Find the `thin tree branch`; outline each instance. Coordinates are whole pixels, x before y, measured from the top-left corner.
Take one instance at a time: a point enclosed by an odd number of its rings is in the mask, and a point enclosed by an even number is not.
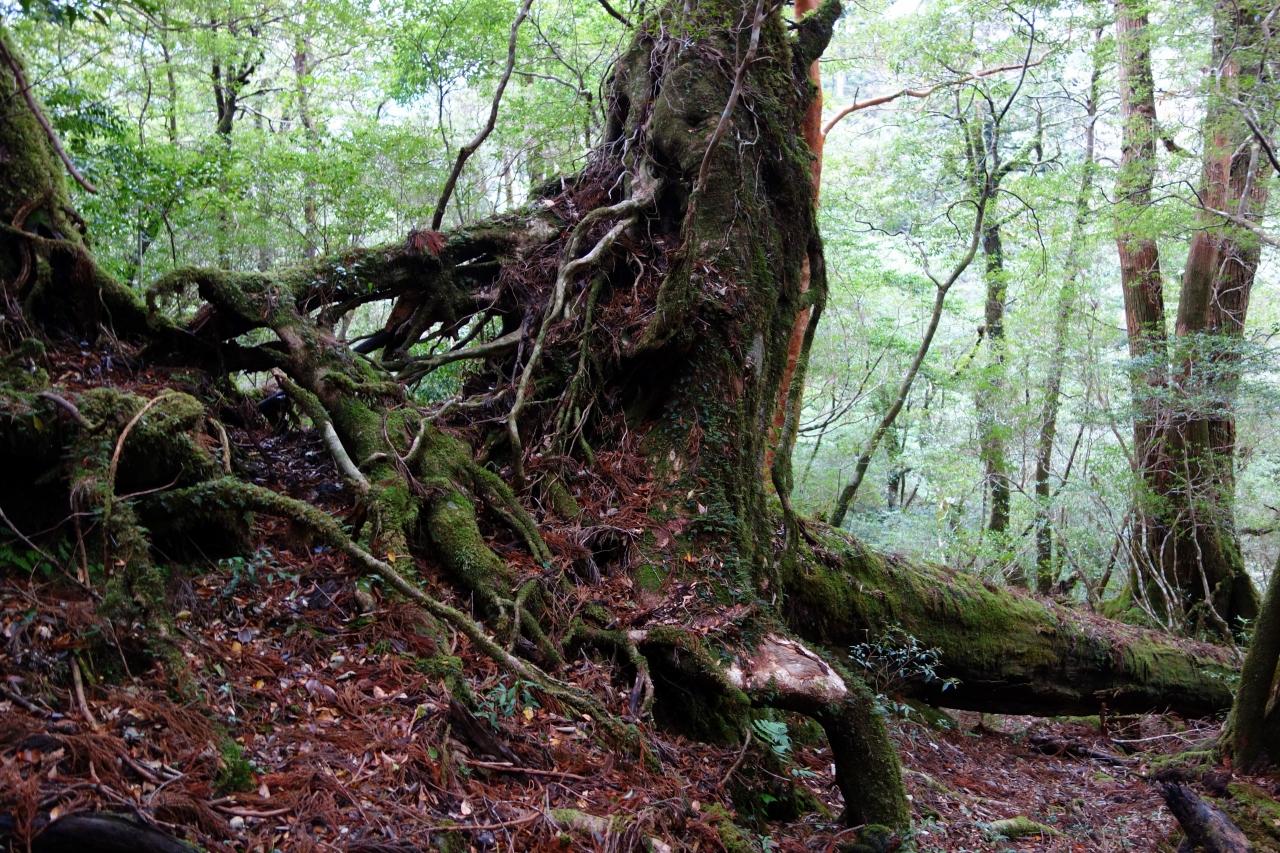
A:
[[[821,131],[824,136],[838,123],[852,113],[888,103],[904,97],[923,99],[927,98],[937,90],[956,86],[999,73],[1021,69],[1025,74],[1025,69],[1041,65],[1047,57],[1047,53],[1034,62],[1026,63],[1020,62],[983,69],[952,80],[943,81],[921,89],[905,88],[893,93],[854,103],[843,108],[832,118],[824,124]]]
[[[460,149],[452,170],[445,184],[433,215],[431,229],[436,230],[440,229],[448,203],[454,191],[457,181],[466,162],[484,142],[495,128],[502,96],[513,72],[516,58],[519,28],[528,16],[533,0],[524,0],[519,12],[511,27],[506,65],[494,95],[487,123],[483,129],[467,144]]]
[[[631,21],[619,12],[606,0],[597,0],[607,13],[628,27],[632,26]]]

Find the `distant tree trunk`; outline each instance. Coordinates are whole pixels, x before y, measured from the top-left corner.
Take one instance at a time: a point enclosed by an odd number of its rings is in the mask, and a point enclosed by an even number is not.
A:
[[[1066,341],[1077,296],[1077,286],[1090,216],[1089,206],[1095,169],[1095,132],[1099,84],[1101,74],[1099,50],[1095,43],[1094,64],[1086,106],[1084,161],[1081,168],[1081,182],[1075,205],[1076,213],[1068,243],[1064,282],[1059,291],[1053,326],[1052,340],[1044,398],[1041,411],[1035,473],[1036,586],[1041,595],[1048,594],[1056,580],[1053,550],[1052,508],[1053,498],[1050,482],[1063,376],[1065,367]]]
[[[253,48],[248,48],[243,62],[229,63],[222,58],[215,58],[210,65],[210,74],[215,110],[215,134],[229,153],[232,148],[232,134],[236,120],[243,109],[244,89],[249,83],[257,68],[258,60],[251,59]],[[225,205],[218,208],[219,222],[217,248],[219,266],[231,267],[230,240],[234,239],[231,218]],[[214,33],[222,29],[231,36],[239,36],[239,28],[234,24],[224,25],[215,19],[209,23]],[[222,187],[224,198],[230,198],[230,184],[224,180]]]
[[[1178,603],[1198,625],[1223,633],[1235,631],[1258,613],[1257,593],[1245,570],[1234,522],[1235,397],[1240,375],[1238,363],[1250,296],[1262,246],[1250,229],[1224,219],[1223,212],[1257,223],[1268,199],[1270,167],[1241,111],[1254,109],[1255,80],[1265,76],[1266,43],[1260,21],[1265,11],[1255,4],[1234,5],[1223,1],[1215,7],[1213,56],[1218,84],[1210,93],[1203,131],[1204,167],[1196,225],[1182,279],[1169,391],[1160,398],[1158,433],[1144,464],[1145,479],[1152,491],[1143,523],[1150,562],[1182,599]]]
[[[984,486],[991,503],[986,532],[999,536],[1007,531],[1010,514],[1010,491],[1005,445],[1005,426],[1002,422],[1002,414],[1005,383],[1004,368],[1005,336],[1004,321],[1007,298],[1007,282],[1000,222],[989,214],[988,224],[983,228],[982,245],[986,294],[984,316],[987,362],[981,373],[975,397],[979,428],[979,453],[984,469]],[[1020,573],[1015,578],[1016,582],[1025,583]]]
[[[303,254],[307,258],[314,258],[323,250],[327,250],[327,246],[321,246],[321,241],[315,182],[311,176],[310,168],[315,167],[314,159],[316,151],[316,131],[310,103],[310,35],[305,33],[296,39],[293,68],[295,76],[298,116],[303,131],[309,162],[303,187],[303,216],[305,225]]]

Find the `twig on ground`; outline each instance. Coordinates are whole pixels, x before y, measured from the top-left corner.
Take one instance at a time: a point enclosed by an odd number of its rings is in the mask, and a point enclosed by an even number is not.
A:
[[[469,766],[495,771],[526,775],[568,779],[576,781],[589,781],[587,777],[565,771],[543,770],[517,766],[504,762],[489,762],[465,758],[460,756],[459,760]]]
[[[92,730],[98,731],[100,726],[90,709],[86,699],[80,668],[79,657],[73,654],[70,658],[70,666],[75,694],[80,709],[86,721]]]
[[[742,764],[752,739],[751,730],[750,725],[745,729],[743,745],[735,761],[720,781],[717,788],[722,790],[729,780]]]

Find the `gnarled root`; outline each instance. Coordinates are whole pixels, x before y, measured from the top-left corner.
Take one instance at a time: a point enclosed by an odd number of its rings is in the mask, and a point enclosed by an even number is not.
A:
[[[169,493],[167,500],[214,501],[291,520],[309,528],[326,544],[347,554],[364,574],[375,576],[438,619],[450,625],[468,638],[475,647],[512,675],[537,686],[539,690],[577,712],[588,715],[598,724],[608,740],[617,747],[635,751],[640,745],[640,735],[637,729],[618,720],[590,693],[554,678],[536,666],[511,654],[485,632],[482,626],[460,611],[432,597],[408,580],[390,565],[374,556],[350,538],[334,518],[310,505],[255,485],[247,484],[231,477],[204,482],[194,487]]]
[[[741,702],[803,714],[816,720],[827,734],[836,767],[836,780],[846,801],[845,821],[850,825],[882,825],[898,831],[908,829],[910,818],[899,762],[883,722],[876,711],[872,696],[861,682],[840,671],[819,654],[795,640],[772,632],[758,639],[753,650],[724,667],[708,653],[697,636],[676,628],[628,631],[628,641],[645,650],[680,655],[682,669],[699,672],[706,682],[719,685],[728,696]]]

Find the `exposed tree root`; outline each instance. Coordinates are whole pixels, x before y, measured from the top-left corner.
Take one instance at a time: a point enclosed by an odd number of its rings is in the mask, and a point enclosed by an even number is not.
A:
[[[640,749],[641,738],[637,729],[618,720],[594,696],[572,685],[559,681],[536,666],[513,655],[484,631],[482,626],[462,612],[431,597],[385,562],[374,556],[351,539],[336,521],[326,513],[308,504],[234,478],[224,478],[205,482],[191,488],[170,493],[171,500],[214,501],[242,509],[289,519],[314,531],[324,543],[345,553],[367,574],[375,576],[437,618],[447,623],[468,638],[475,647],[512,675],[537,686],[541,691],[579,713],[588,715],[598,724],[611,744],[634,753]]]

